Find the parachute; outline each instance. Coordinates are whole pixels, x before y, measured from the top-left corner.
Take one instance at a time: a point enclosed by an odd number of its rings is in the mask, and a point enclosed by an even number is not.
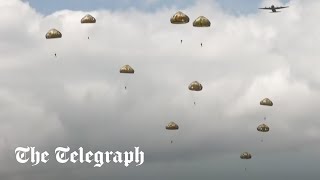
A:
[[[170,22],[173,24],[185,24],[189,22],[190,20],[188,16],[182,12],[180,11],[179,11],[173,15],[170,19]]]
[[[170,122],[165,128],[168,130],[178,130],[179,128],[179,127],[176,123],[172,122]],[[172,141],[173,137],[171,137],[171,144],[173,143],[173,139]]]
[[[193,81],[188,87],[189,90],[192,91],[202,91],[203,87],[198,81]],[[196,105],[196,101],[194,100],[197,98],[193,97],[194,103],[194,105]],[[193,93],[192,96],[194,96]]]
[[[86,15],[81,19],[81,23],[83,24],[88,23],[96,23],[96,20],[92,15],[88,14]]]
[[[91,24],[96,23],[96,20],[92,15],[88,14],[84,16],[81,20],[81,24]],[[89,37],[88,35],[88,39],[91,39]]]
[[[45,36],[47,40],[48,39],[51,39],[62,38],[62,33],[57,30],[53,28],[54,29],[51,29],[47,32]]]
[[[175,13],[170,19],[171,24],[185,24],[189,23],[190,19],[187,15],[180,11],[179,11]],[[182,39],[180,40],[181,42],[182,45],[182,41],[183,41]]]
[[[194,81],[188,86],[189,90],[194,91],[200,91],[204,88],[203,87],[198,81]]]
[[[207,18],[203,16],[199,16],[198,18],[194,20],[193,25],[195,27],[209,27],[211,26],[211,22]]]
[[[172,122],[170,122],[166,127],[167,130],[178,130],[179,128],[179,127],[176,123]]]
[[[240,156],[241,159],[243,159],[247,160],[252,158],[252,155],[248,152],[243,152]]]
[[[199,16],[198,18],[194,20],[193,25],[193,27],[199,27],[203,28],[212,26],[211,25],[211,22],[207,18],[203,16]],[[201,41],[201,46],[202,48],[203,44]]]
[[[260,101],[260,105],[267,106],[273,106],[273,102],[268,98],[266,98]]]
[[[257,131],[262,132],[269,132],[270,128],[265,124],[262,124],[257,127]]]
[[[48,39],[57,39],[62,38],[62,33],[59,31],[53,28],[54,29],[51,29],[46,33],[45,38]],[[55,57],[57,57],[57,53],[56,52],[54,53]]]
[[[120,73],[125,74],[134,74],[134,69],[129,65],[124,65],[122,68],[121,66]],[[127,88],[128,78],[125,82],[125,91]]]
[[[125,65],[120,69],[120,73],[122,73],[133,74],[134,73],[134,69],[129,65]]]

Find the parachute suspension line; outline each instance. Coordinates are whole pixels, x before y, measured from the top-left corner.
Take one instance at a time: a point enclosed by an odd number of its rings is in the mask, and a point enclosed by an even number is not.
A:
[[[124,74],[126,75],[127,75],[127,76],[124,81],[124,86],[125,90],[127,90],[129,79],[130,81],[130,75]]]
[[[124,66],[120,68],[120,73],[123,74],[123,80],[121,81],[124,81],[124,87],[126,91],[127,89],[127,87],[129,79],[131,75],[129,74],[134,74],[134,70],[131,66],[127,65],[124,65]]]
[[[247,162],[245,174],[248,175],[249,172],[250,174],[249,169],[250,171],[250,165],[249,167],[250,163],[251,162]]]
[[[54,29],[51,29],[47,32],[45,36],[47,40],[48,39],[58,39],[62,38],[62,36],[61,32],[60,32],[57,30],[53,28]],[[56,52],[55,50],[54,52],[54,56],[57,57]],[[49,49],[53,49],[55,48],[51,48]],[[53,44],[55,44],[54,42]]]
[[[125,89],[127,89],[128,83],[129,85],[130,75],[131,77],[130,73],[128,77],[127,77]]]
[[[248,173],[248,168],[249,170],[248,166],[249,162],[245,162],[245,173]]]
[[[196,93],[193,95],[194,101],[194,106],[196,106],[196,105],[197,101],[196,103],[197,98],[197,94]]]
[[[192,91],[191,93],[192,99],[194,103],[194,106],[196,106],[196,99],[194,94],[193,93]]]
[[[173,133],[175,132],[171,132],[170,135],[171,145],[173,142],[174,134]]]
[[[124,84],[125,90],[127,90],[127,81],[125,81]]]
[[[247,172],[247,162],[245,162],[245,172]]]

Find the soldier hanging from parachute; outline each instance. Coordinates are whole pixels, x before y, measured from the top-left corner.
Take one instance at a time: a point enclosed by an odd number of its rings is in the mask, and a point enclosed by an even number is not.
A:
[[[253,157],[252,156],[249,152],[243,152],[242,154],[241,152],[240,158],[244,160],[249,160]],[[246,166],[245,168],[245,172],[247,170]]]
[[[170,122],[165,128],[168,130],[172,131],[173,130],[178,130],[179,128],[179,127],[176,123],[172,122]],[[173,142],[172,138],[173,138],[172,136],[171,141],[171,145]]]
[[[188,87],[189,90],[192,91],[202,91],[203,87],[198,81],[193,81]],[[196,102],[194,97],[194,105],[196,105]]]
[[[268,98],[264,98],[264,99],[260,101],[260,105],[263,106],[269,106],[269,107],[273,106],[273,102]],[[268,117],[264,116],[264,120],[266,120],[266,118]]]
[[[264,133],[269,132],[270,128],[265,124],[262,124],[257,127],[257,131]],[[261,139],[261,142],[263,142],[263,136]]]
[[[62,38],[62,33],[57,30],[53,28],[54,29],[51,29],[47,32],[45,36],[47,40],[48,39],[57,39]],[[57,57],[57,53],[55,51],[54,56]]]
[[[211,26],[211,22],[207,18],[203,16],[199,16],[198,18],[194,20],[193,25],[193,27],[207,28]],[[201,46],[202,48],[203,44],[201,41]]]
[[[129,65],[125,65],[120,69],[120,73],[125,74],[134,74],[134,69]],[[127,83],[128,79],[125,83],[125,90],[127,89],[127,85],[128,81]]]
[[[84,16],[81,20],[81,24],[92,24],[96,23],[96,20],[92,15],[88,14]],[[88,41],[90,39],[88,35]]]
[[[180,11],[179,11],[173,15],[170,19],[171,24],[173,24],[178,25],[185,24],[189,23],[190,20],[188,16],[182,12]],[[181,45],[183,41],[181,38]]]

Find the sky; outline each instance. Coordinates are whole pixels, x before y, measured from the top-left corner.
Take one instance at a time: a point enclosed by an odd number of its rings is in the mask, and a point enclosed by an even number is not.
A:
[[[73,10],[81,10],[90,11],[98,9],[123,10],[127,9],[134,8],[144,11],[150,12],[155,11],[160,8],[173,7],[178,8],[186,8],[194,5],[198,1],[194,0],[119,0],[115,1],[111,0],[93,0],[89,1],[83,0],[73,0],[55,1],[45,0],[41,1],[37,0],[25,0],[34,8],[39,12],[45,14],[49,14],[54,12],[58,10],[68,9]],[[239,13],[245,14],[257,12],[257,8],[261,5],[262,0],[236,0],[238,1],[230,0],[216,0],[217,3],[226,11],[230,13],[241,14]],[[269,3],[275,3],[276,6],[278,1],[272,0]],[[286,3],[290,0],[282,0],[281,3]]]
[[[93,2],[88,9],[79,1],[73,5],[70,1],[52,6],[39,1],[24,2],[19,0],[0,0],[1,19],[0,37],[0,180],[53,180],[57,179],[80,180],[166,179],[170,180],[213,179],[226,180],[235,179],[316,180],[319,176],[320,156],[320,124],[319,120],[320,94],[319,52],[320,40],[318,20],[320,4],[318,0],[292,0],[287,2],[271,1],[275,4],[291,6],[280,13],[271,14],[267,11],[255,11],[256,7],[269,5],[270,1],[255,2],[247,6],[250,10],[239,13],[227,8],[232,2],[205,0],[184,5],[179,1],[152,6],[153,8],[142,7],[143,1],[135,8],[130,8],[132,3],[119,3],[108,9],[108,3]],[[58,164],[54,159],[43,165],[19,164],[15,159],[15,147],[33,146],[52,155],[57,146],[68,146],[75,150],[82,146],[86,151],[131,150],[138,145],[145,153],[145,163],[139,167],[110,164],[96,169],[92,164]],[[172,25],[169,18],[179,9],[190,17],[190,23],[183,25]],[[201,15],[206,16],[212,23],[211,28],[193,28],[192,21]],[[50,28],[57,28],[62,34],[62,39],[46,40],[45,35]],[[97,24],[80,24],[80,18],[89,13],[97,18]],[[203,86],[202,92],[190,92],[187,86],[193,81],[199,81]],[[119,69],[127,63],[135,69],[134,75],[120,74]],[[171,120],[179,124],[179,131],[168,132],[165,127]],[[270,128],[270,132],[261,135],[255,128],[265,122]],[[271,107],[260,106],[259,102],[268,96],[275,104]],[[247,161],[241,160],[239,155],[245,151],[251,152],[253,158]],[[240,1],[243,9],[249,1]]]

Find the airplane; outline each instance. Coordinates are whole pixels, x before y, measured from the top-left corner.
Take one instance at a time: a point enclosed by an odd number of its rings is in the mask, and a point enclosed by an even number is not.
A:
[[[277,11],[277,9],[289,8],[288,7],[290,6],[281,7],[283,6],[277,7],[276,8],[273,4],[271,7],[260,8],[258,9],[271,10],[273,11],[269,13],[275,13],[280,12],[282,11]]]

